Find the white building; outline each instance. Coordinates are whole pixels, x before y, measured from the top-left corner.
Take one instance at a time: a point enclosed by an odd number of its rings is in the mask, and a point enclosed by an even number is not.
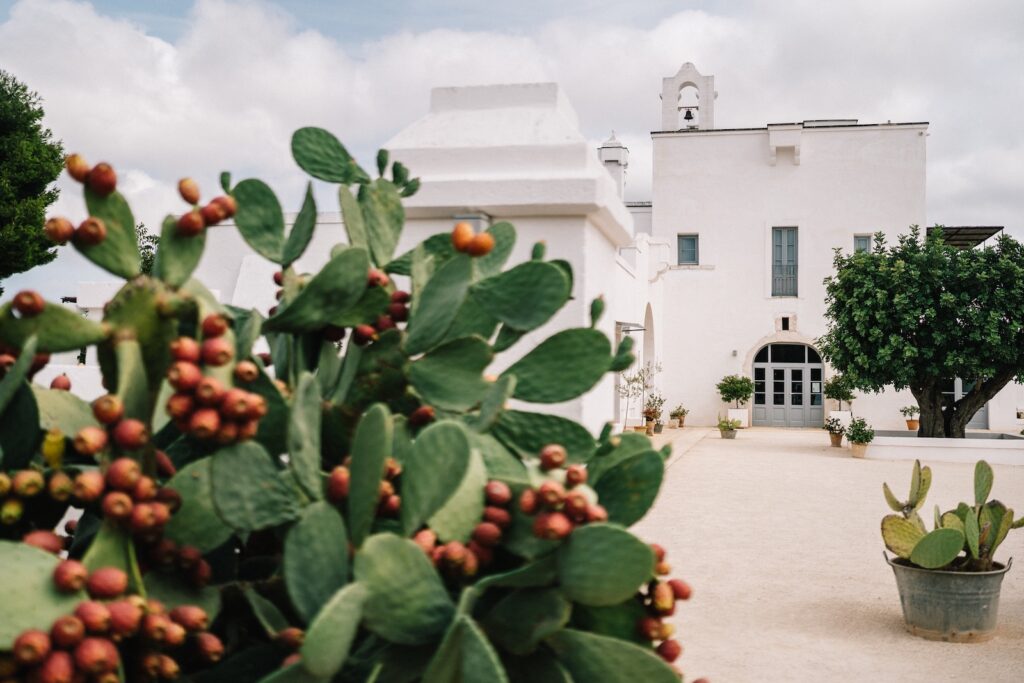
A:
[[[562,327],[586,325],[589,300],[603,293],[608,305],[602,326],[610,336],[634,335],[639,361],[658,361],[664,368],[655,381],[669,408],[681,403],[691,411],[686,424],[713,424],[726,410],[714,387],[723,376],[734,373],[754,377],[758,389],[747,416],[752,425],[819,427],[830,407],[821,395],[821,383],[831,375],[813,346],[825,329],[823,279],[831,273],[833,248],[862,248],[871,234],[881,230],[891,236],[926,222],[926,123],[859,124],[856,120],[811,120],[739,129],[714,128],[715,80],[685,63],[676,75],[663,79],[661,131],[653,132],[653,181],[651,202],[622,202],[629,152],[613,135],[595,152],[580,131],[575,112],[555,83],[434,89],[429,113],[384,144],[424,182],[419,193],[406,201],[408,222],[398,253],[433,233],[449,230],[455,219],[514,222],[520,236],[511,262],[526,260],[533,242],[546,241],[549,257],[569,260],[575,270],[574,298],[558,316],[515,348],[531,346]],[[265,310],[274,304],[271,276],[275,267],[248,249],[232,225],[210,229],[207,249],[197,274],[228,303]],[[611,376],[586,397],[551,408],[596,429],[606,420],[624,418]],[[853,408],[877,428],[902,428],[901,406],[914,403],[908,392],[859,397]],[[1024,396],[1014,384],[995,397],[974,425],[1017,433],[1024,423],[1017,418]],[[317,235],[299,266],[310,271],[324,262],[331,245],[344,237],[339,215],[321,214]],[[96,286],[84,285],[79,301],[99,300]]]

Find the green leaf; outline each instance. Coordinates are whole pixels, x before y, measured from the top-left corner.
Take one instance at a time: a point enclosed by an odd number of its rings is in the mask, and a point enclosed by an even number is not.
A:
[[[263,332],[283,331],[293,333],[303,333],[318,330],[331,323],[355,306],[366,290],[369,262],[366,252],[359,248],[343,249],[331,258],[321,271],[310,280],[294,299],[263,324]]]
[[[476,259],[476,267],[482,277],[489,277],[500,273],[504,265],[512,253],[516,240],[516,232],[512,224],[502,221],[492,225],[485,230],[494,238],[494,246],[490,252],[482,257]],[[450,235],[448,241],[450,245]]]
[[[166,485],[178,492],[182,499],[182,506],[171,518],[166,527],[165,532],[166,537],[180,544],[191,544],[203,552],[207,552],[223,544],[232,536],[232,530],[219,517],[214,506],[211,478],[211,457],[206,457],[189,464],[180,470]]]
[[[519,330],[529,331],[545,323],[562,307],[569,297],[569,283],[560,269],[549,263],[538,261],[526,261],[509,270],[478,282],[470,288],[470,294],[482,308],[506,325]]]
[[[441,266],[427,282],[421,294],[413,300],[419,303],[409,321],[405,343],[406,354],[413,356],[428,350],[442,341],[457,312],[460,305],[467,293],[471,277],[472,265],[468,256],[460,254]]]
[[[126,572],[128,579],[129,591],[138,593],[144,597],[146,593],[145,588],[137,562],[134,543],[132,537],[124,530],[114,526],[108,522],[104,522],[92,540],[88,549],[81,560],[90,573],[102,567],[114,567]]]
[[[31,629],[49,630],[51,625],[58,617],[72,612],[78,603],[86,598],[84,592],[61,594],[56,591],[52,577],[54,569],[60,560],[54,555],[23,543],[4,540],[0,540],[0,565],[3,569],[3,579],[0,583],[0,651],[11,650],[14,641],[21,632]]]
[[[437,534],[440,540],[447,542],[452,540],[467,541],[482,517],[484,506],[484,488],[487,482],[487,472],[479,451],[471,450],[465,474],[445,504],[429,518],[428,524]],[[453,485],[455,480],[450,480],[449,486]]]
[[[471,428],[482,433],[490,430],[502,414],[506,403],[510,399],[515,387],[515,376],[504,376],[493,382],[480,403],[480,408],[478,414],[471,416],[467,416],[467,421]]]
[[[317,210],[312,191],[312,184],[308,183],[303,204],[295,220],[283,249],[282,266],[286,268],[301,257],[312,238],[316,223]]]
[[[294,392],[287,437],[290,467],[301,489],[314,500],[320,500],[322,496],[321,465],[321,438],[322,402],[316,378],[312,373],[303,373]]]
[[[599,681],[607,683],[679,683],[679,676],[659,657],[650,649],[615,638],[569,629],[565,629],[550,636],[546,641],[561,662],[569,671],[575,681]]]
[[[269,455],[262,446],[251,441],[245,441],[221,449],[213,455],[211,466],[213,501],[220,518],[228,525],[237,531],[255,531],[293,520],[298,516],[298,507],[294,491],[278,475],[278,471]]]
[[[95,264],[115,275],[127,279],[137,276],[141,271],[141,259],[135,232],[135,221],[130,208],[123,196],[117,191],[103,198],[85,186],[84,197],[89,215],[103,220],[106,230],[106,237],[100,244],[89,246],[75,245],[76,249]]]
[[[943,528],[931,532],[926,535],[916,544],[910,558],[910,562],[927,569],[935,569],[943,567],[951,563],[961,551],[964,545],[964,534],[957,529]]]
[[[386,459],[391,455],[393,436],[390,412],[384,404],[374,404],[365,412],[357,425],[351,448],[352,461],[351,465],[350,494],[347,501],[349,530],[353,546],[360,547],[370,531],[379,500],[379,486],[384,474]]]
[[[180,235],[177,229],[178,218],[169,215],[163,221],[160,239],[154,265],[154,275],[172,287],[178,287],[188,281],[200,261],[205,247],[206,231],[204,230],[197,235],[191,236]]]
[[[886,547],[901,558],[909,559],[915,547],[924,535],[923,531],[914,523],[899,515],[888,515],[881,521],[881,531]]]
[[[404,223],[404,211],[399,193],[392,182],[382,179],[378,179],[369,184],[361,185],[357,196],[370,249],[374,262],[382,266],[391,260]]]
[[[631,526],[640,520],[652,506],[661,486],[664,470],[664,460],[657,452],[650,450],[628,459],[613,467],[592,485],[598,495],[598,499],[608,512],[609,520],[627,527]]]
[[[540,641],[563,627],[568,621],[573,607],[556,588],[526,588],[512,591],[494,606],[487,614],[483,621],[483,625],[490,638],[507,651],[515,655],[526,655],[535,650]]]
[[[468,337],[447,342],[434,348],[422,357],[411,364],[409,375],[410,382],[425,402],[436,407],[456,411],[464,411],[480,403],[492,385],[483,378],[483,371],[493,358],[490,347],[486,342],[478,337]]]
[[[257,179],[245,179],[235,187],[232,194],[237,203],[237,211],[234,220],[243,238],[254,250],[265,258],[277,263],[281,262],[284,243],[284,219],[281,207],[275,195],[269,186]]]
[[[348,238],[348,244],[354,247],[360,247],[370,251],[369,241],[358,201],[346,185],[340,185],[338,189],[340,207],[344,225]]]
[[[42,312],[34,317],[16,317],[12,307],[12,302],[0,306],[0,339],[6,344],[19,349],[24,348],[30,337],[35,336],[39,351],[53,353],[76,350],[82,347],[98,344],[108,336],[107,329],[104,325],[90,320],[57,303],[47,302]]]
[[[31,387],[38,407],[40,428],[44,430],[59,429],[67,436],[72,436],[85,426],[99,426],[94,417],[90,405],[69,391],[46,389],[33,383]]]
[[[243,592],[255,616],[264,629],[268,637],[272,638],[278,633],[291,625],[273,602],[267,599],[250,587],[245,587]]]
[[[514,375],[518,379],[514,398],[537,403],[557,403],[575,398],[594,387],[609,368],[610,360],[610,345],[606,336],[599,331],[586,328],[574,328],[557,333],[543,342],[505,371],[502,375]]]
[[[966,539],[966,544],[972,558],[979,559],[979,541],[980,531],[977,517],[973,511],[967,515],[964,526],[963,532]]]
[[[364,605],[364,623],[369,630],[391,642],[412,645],[430,642],[441,634],[452,619],[454,608],[434,567],[421,548],[411,541],[389,534],[378,534],[369,538],[356,554],[354,567],[356,580],[365,585],[370,593]]]
[[[640,586],[651,578],[654,567],[654,556],[649,546],[621,527],[601,523],[576,528],[558,550],[559,580],[563,591],[570,600],[587,605],[600,606],[617,604],[635,594]]]
[[[557,443],[566,448],[568,463],[583,463],[590,460],[596,448],[596,442],[586,429],[574,421],[555,415],[514,410],[503,411],[491,432],[508,447],[523,457],[530,456],[537,456],[542,448],[548,444]]]
[[[334,135],[323,129],[315,127],[303,127],[293,133],[291,144],[292,155],[296,162],[305,172],[314,177],[329,182],[347,184],[359,181],[366,177],[347,151]]]
[[[403,461],[401,518],[404,531],[407,535],[414,533],[428,519],[444,505],[454,492],[453,483],[463,480],[469,466],[470,448],[466,433],[457,422],[442,420],[431,425],[421,431],[413,443],[413,456]]]
[[[302,665],[314,675],[325,678],[331,678],[341,669],[347,657],[362,617],[362,608],[369,594],[368,590],[362,584],[352,583],[337,591],[324,606],[308,629],[301,649]]]
[[[221,593],[219,588],[215,586],[206,586],[202,588],[197,588],[186,582],[182,576],[158,571],[150,571],[145,574],[144,582],[147,597],[162,602],[168,611],[180,605],[197,605],[207,612],[211,623],[215,620],[221,609]]]
[[[322,605],[348,581],[348,542],[345,524],[337,510],[327,502],[321,501],[310,505],[303,510],[302,518],[290,528],[285,539],[283,565],[285,584],[294,607],[307,623],[313,619]]]
[[[980,506],[985,504],[991,491],[994,475],[991,467],[986,461],[981,460],[976,463],[974,478],[975,504]]]

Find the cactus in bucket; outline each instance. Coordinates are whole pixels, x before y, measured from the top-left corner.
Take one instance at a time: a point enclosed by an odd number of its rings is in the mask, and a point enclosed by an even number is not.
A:
[[[997,500],[988,500],[994,477],[991,467],[985,460],[976,463],[974,475],[974,506],[962,502],[954,509],[944,512],[936,505],[934,511],[934,529],[929,532],[918,512],[923,505],[931,484],[932,477],[930,468],[915,460],[908,499],[904,502],[897,498],[887,484],[883,484],[883,494],[888,505],[896,513],[883,518],[881,528],[886,547],[902,559],[922,568],[974,572],[993,570],[995,552],[1011,530],[1024,526],[1024,518],[1014,519],[1014,511]]]
[[[203,204],[198,185],[186,178],[178,187],[187,207],[164,221],[152,276],[141,274],[132,214],[109,163],[91,167],[78,155],[69,158],[69,172],[83,184],[89,217],[79,224],[51,218],[46,233],[126,281],[95,322],[29,292],[0,307],[0,565],[5,568],[0,614],[0,679],[13,680],[155,681],[183,677],[195,681],[524,681],[546,676],[568,681],[674,681],[681,648],[667,619],[692,590],[672,573],[662,548],[643,542],[627,530],[651,507],[662,481],[665,455],[640,434],[593,434],[571,420],[517,406],[570,401],[634,362],[628,338],[615,349],[597,326],[604,302],[593,302],[590,326],[557,331],[494,377],[485,373],[495,357],[550,320],[570,298],[573,272],[565,261],[545,260],[542,244],[526,262],[505,268],[517,235],[504,221],[479,232],[465,223],[396,255],[405,216],[400,199],[415,192],[420,182],[382,150],[373,179],[327,130],[305,127],[292,136],[292,156],[309,176],[336,186],[347,234],[317,274],[295,268],[316,230],[317,210],[310,185],[290,231],[273,191],[260,180],[221,178],[224,193]],[[278,266],[279,304],[267,313],[224,306],[192,274],[202,256],[207,228],[231,218],[248,245]],[[64,388],[44,388],[30,382],[49,354],[96,345],[106,394],[89,405]]]

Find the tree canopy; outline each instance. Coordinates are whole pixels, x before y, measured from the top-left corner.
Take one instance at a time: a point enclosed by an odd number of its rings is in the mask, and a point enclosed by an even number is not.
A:
[[[825,280],[828,331],[819,341],[822,354],[855,388],[876,393],[889,386],[912,391],[921,409],[921,436],[961,437],[970,418],[1010,381],[1024,374],[1024,245],[1003,234],[990,246],[961,250],[945,244],[938,229],[923,237],[917,226],[890,247],[882,234],[876,234],[872,251],[846,255],[837,249],[834,260],[835,274]],[[942,391],[953,378],[979,379],[959,401]]]
[[[38,96],[10,74],[0,70],[0,280],[52,260],[57,253],[42,232],[47,207],[57,199],[58,191],[52,184],[62,170],[64,153],[60,142],[53,140],[51,131],[42,126],[43,111]]]

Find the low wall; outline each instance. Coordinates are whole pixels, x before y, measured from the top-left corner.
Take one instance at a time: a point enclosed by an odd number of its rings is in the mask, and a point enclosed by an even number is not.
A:
[[[1024,437],[990,432],[968,432],[966,439],[924,438],[914,436],[912,432],[888,431],[876,431],[875,439],[868,446],[865,457],[871,459],[894,460],[916,460],[940,462],[972,463],[983,459],[991,464],[1012,465],[1024,465]]]

